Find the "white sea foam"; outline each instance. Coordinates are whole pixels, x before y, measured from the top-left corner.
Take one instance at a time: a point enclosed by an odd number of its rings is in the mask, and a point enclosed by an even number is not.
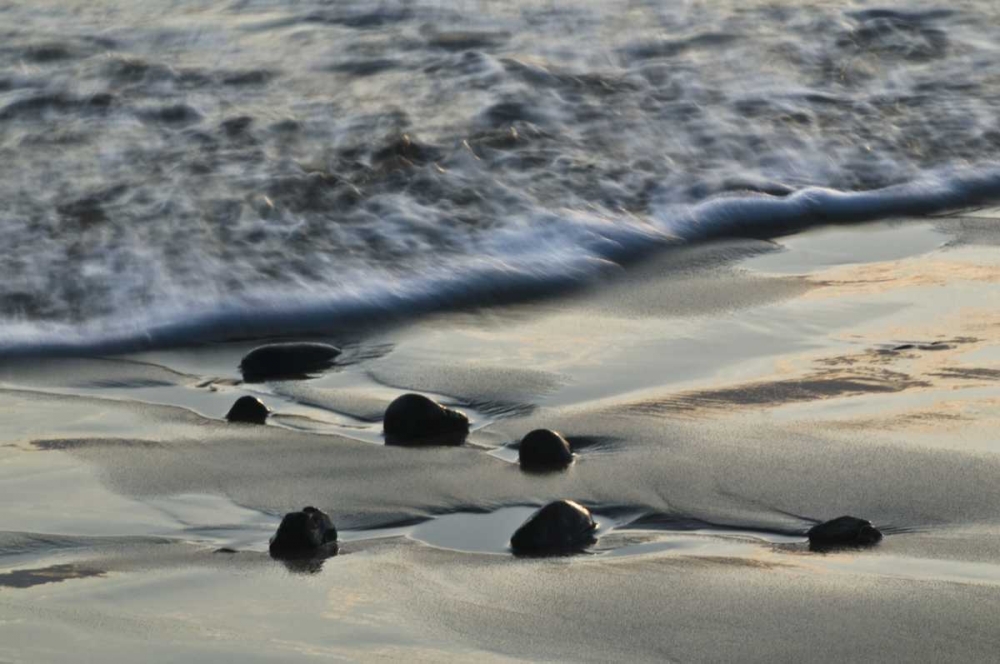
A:
[[[25,4],[0,8],[0,17],[16,27],[0,53],[0,102],[0,267],[0,349],[4,352],[72,352],[125,349],[234,337],[319,332],[342,323],[515,299],[579,285],[662,245],[731,236],[772,237],[817,224],[937,213],[994,199],[1000,192],[997,168],[1000,16],[992,3],[850,10],[823,3],[795,3],[459,2],[246,2],[224,9],[190,0],[184,12],[145,4],[127,11],[110,1],[42,11]]]

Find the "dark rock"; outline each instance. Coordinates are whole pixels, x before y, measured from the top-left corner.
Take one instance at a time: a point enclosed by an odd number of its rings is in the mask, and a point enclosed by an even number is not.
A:
[[[848,516],[843,516],[815,526],[807,532],[811,549],[820,550],[843,547],[857,547],[874,545],[880,541],[883,536],[879,530],[873,527],[870,521]]]
[[[311,506],[299,512],[293,512],[285,515],[275,534],[270,541],[269,552],[273,558],[305,558],[335,555],[338,550],[336,529],[327,514]]]
[[[279,343],[258,347],[246,355],[241,361],[240,370],[246,382],[261,382],[267,380],[290,379],[304,379],[333,366],[335,358],[340,355],[341,350],[328,344],[314,343]]]
[[[526,555],[533,556],[566,554],[581,551],[596,541],[594,536],[597,526],[588,509],[573,501],[561,500],[547,505],[539,510],[516,531],[510,541],[513,552],[517,555]]]
[[[459,411],[445,407],[422,395],[410,393],[399,397],[393,401],[385,411],[383,422],[386,443],[392,445],[461,445],[469,431],[469,421],[466,415]]]
[[[216,550],[212,553],[223,554],[235,554],[238,552],[234,549],[229,547],[222,547]]]
[[[573,461],[573,455],[569,443],[557,432],[546,429],[539,429],[530,432],[521,440],[519,448],[519,462],[522,469],[529,471],[545,471],[560,470],[569,466]]]
[[[267,417],[270,411],[260,400],[252,396],[243,396],[237,400],[229,411],[226,416],[227,421],[255,424],[264,424]]]

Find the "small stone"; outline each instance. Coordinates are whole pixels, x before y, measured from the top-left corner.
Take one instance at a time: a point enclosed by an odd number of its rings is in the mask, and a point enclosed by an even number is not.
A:
[[[311,374],[319,373],[333,366],[335,358],[341,354],[341,350],[328,344],[299,342],[270,344],[254,349],[243,358],[240,367],[245,382],[260,382],[268,380],[284,380],[309,378]]]
[[[309,506],[300,511],[286,514],[270,542],[269,551],[273,558],[290,558],[334,555],[337,551],[337,531],[328,515],[314,507]]]
[[[853,547],[870,546],[879,542],[883,537],[882,533],[872,525],[870,521],[850,516],[843,516],[815,526],[807,532],[811,549],[819,550],[842,547]]]
[[[444,406],[422,395],[410,393],[399,397],[393,401],[385,411],[383,424],[386,443],[392,445],[416,446],[425,445],[461,445],[469,431],[469,420],[464,413]]]
[[[251,396],[243,396],[237,400],[229,411],[226,416],[227,421],[254,424],[264,424],[270,412],[268,408],[258,398]]]
[[[590,511],[574,501],[561,500],[549,504],[539,510],[516,531],[510,541],[513,552],[517,555],[539,556],[548,555],[560,555],[581,551],[596,541],[594,534],[597,528]]]
[[[537,429],[529,433],[521,440],[519,448],[519,462],[522,469],[527,471],[538,472],[551,471],[565,469],[573,462],[573,454],[570,446],[564,437],[557,432],[546,429]]]

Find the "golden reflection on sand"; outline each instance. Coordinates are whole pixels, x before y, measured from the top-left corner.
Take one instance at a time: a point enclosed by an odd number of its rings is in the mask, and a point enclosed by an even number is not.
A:
[[[807,280],[816,287],[803,295],[802,300],[837,298],[884,293],[900,289],[951,285],[958,281],[966,281],[992,284],[1000,283],[1000,270],[996,266],[955,260],[910,258],[898,261],[833,268],[816,275],[807,276]]]

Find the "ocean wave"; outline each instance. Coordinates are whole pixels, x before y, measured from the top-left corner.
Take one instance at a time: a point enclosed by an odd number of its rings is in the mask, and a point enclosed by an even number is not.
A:
[[[940,171],[910,183],[864,192],[846,192],[810,187],[785,196],[758,193],[720,196],[699,204],[664,206],[645,223],[628,223],[610,217],[567,212],[559,218],[561,232],[542,231],[508,232],[493,238],[492,256],[467,257],[417,274],[398,276],[376,272],[350,275],[339,288],[308,284],[296,290],[261,290],[197,306],[153,307],[144,312],[124,312],[78,324],[24,320],[5,322],[0,329],[0,356],[119,353],[213,341],[255,338],[318,335],[375,322],[397,321],[432,312],[520,301],[581,287],[638,258],[665,247],[728,238],[775,238],[815,226],[942,214],[1000,199],[1000,166],[987,169]],[[554,214],[542,229],[557,225]]]
[[[578,286],[662,246],[728,236],[771,237],[813,225],[932,213],[993,199],[1000,131],[994,110],[1000,98],[1000,9],[981,0],[948,10],[933,6],[852,10],[824,3],[673,5],[627,2],[479,2],[324,0],[253,0],[225,8],[182,0],[184,21],[173,8],[97,1],[69,9],[17,3],[0,6],[0,17],[12,27],[0,51],[0,264],[0,353],[112,352],[230,338],[319,333],[341,325],[528,298]]]

